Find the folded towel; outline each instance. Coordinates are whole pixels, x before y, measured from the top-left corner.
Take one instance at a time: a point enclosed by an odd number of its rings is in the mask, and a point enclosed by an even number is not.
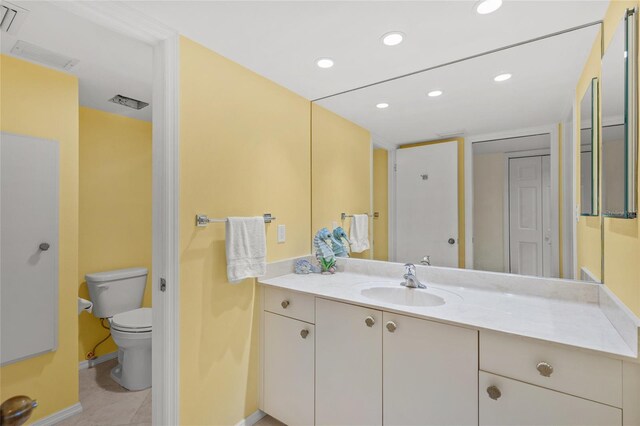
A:
[[[266,272],[266,245],[265,224],[264,219],[261,215],[260,217],[228,217],[226,224],[226,243],[227,273],[229,282],[236,283],[246,278],[263,276]]]
[[[351,222],[350,233],[351,251],[355,253],[359,253],[369,249],[368,226],[369,218],[367,214],[354,214]]]

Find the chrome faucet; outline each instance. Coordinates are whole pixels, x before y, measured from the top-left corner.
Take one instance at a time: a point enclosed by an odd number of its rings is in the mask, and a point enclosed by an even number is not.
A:
[[[415,265],[409,263],[405,264],[406,272],[403,276],[405,281],[401,283],[401,285],[410,288],[417,288],[426,289],[426,285],[425,285],[420,282],[415,274],[416,270]]]

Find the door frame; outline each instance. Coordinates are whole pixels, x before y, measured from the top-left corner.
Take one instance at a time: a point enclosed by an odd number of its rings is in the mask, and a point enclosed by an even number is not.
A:
[[[179,33],[132,7],[120,2],[53,1],[55,5],[61,8],[113,31],[149,45],[153,48],[152,172],[153,176],[152,203],[152,291],[153,318],[152,329],[152,418],[154,424],[180,424],[179,336],[179,137]],[[165,280],[165,291],[160,288],[161,280]]]
[[[510,251],[511,247],[510,232],[510,185],[509,162],[510,160],[515,158],[534,157],[551,156],[551,152],[550,149],[538,149],[534,150],[513,152],[504,153],[504,177],[505,175],[503,190],[503,235],[504,257],[504,267],[505,273],[511,273],[510,268]],[[552,275],[553,273],[553,249],[552,251]],[[552,238],[552,248],[553,246],[553,236]],[[551,208],[551,212],[553,212],[553,208]],[[553,200],[553,193],[551,197]]]

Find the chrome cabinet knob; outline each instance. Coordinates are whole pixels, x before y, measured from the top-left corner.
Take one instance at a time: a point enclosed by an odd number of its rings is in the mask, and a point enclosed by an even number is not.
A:
[[[491,385],[493,386],[489,386],[486,391],[491,399],[496,400],[500,398],[501,396],[501,392],[497,386]]]
[[[372,316],[368,316],[365,320],[365,324],[369,327],[373,327],[374,323],[375,325],[375,320]]]
[[[308,336],[309,332],[307,329],[304,329],[300,331],[300,335],[304,340]]]
[[[393,321],[389,321],[386,323],[386,327],[388,331],[393,333],[397,328],[397,326]]]
[[[47,251],[50,247],[50,244],[45,242],[46,243],[43,243],[39,244],[39,250],[43,251]]]
[[[536,367],[536,368],[542,376],[546,377],[550,377],[554,370],[552,366],[548,363],[543,361],[544,362],[539,362]]]
[[[290,305],[290,302],[287,300],[283,300],[281,303],[282,308],[285,309]]]

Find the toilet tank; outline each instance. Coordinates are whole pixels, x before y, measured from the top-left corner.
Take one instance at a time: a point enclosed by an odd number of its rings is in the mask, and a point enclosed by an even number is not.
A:
[[[132,268],[108,271],[86,274],[85,277],[89,292],[90,298],[94,305],[93,310],[93,314],[99,318],[104,318],[111,317],[117,314],[135,309],[140,308],[142,305],[148,270],[145,268],[137,267],[139,268]]]

